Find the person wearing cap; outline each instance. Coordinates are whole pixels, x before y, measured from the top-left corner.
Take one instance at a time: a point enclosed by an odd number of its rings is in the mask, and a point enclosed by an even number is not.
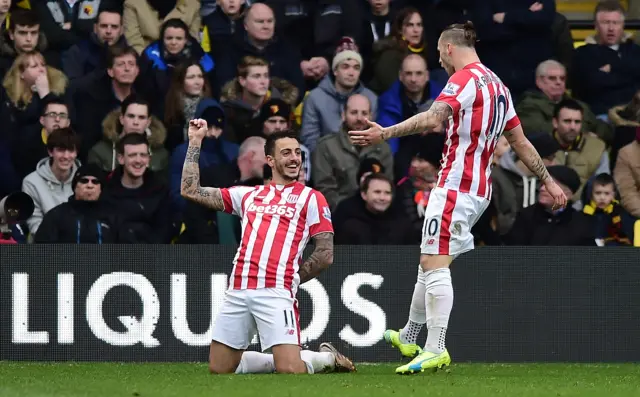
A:
[[[34,243],[102,244],[118,242],[118,230],[117,217],[112,209],[107,207],[104,201],[100,200],[104,178],[104,174],[100,167],[94,164],[80,166],[75,173],[72,181],[73,195],[69,197],[68,201],[57,206],[45,214],[42,222],[35,235]]]
[[[349,38],[342,38],[332,62],[331,72],[320,81],[319,85],[310,92],[304,101],[302,113],[302,124],[300,137],[303,144],[313,152],[320,138],[329,135],[339,133],[341,126],[341,114],[349,97],[355,94],[363,95],[369,99],[370,105],[370,118],[375,119],[377,112],[377,96],[360,81],[360,75],[364,64],[355,42]]]
[[[317,190],[322,192],[333,211],[339,202],[353,194],[359,187],[356,175],[359,165],[364,158],[371,157],[378,159],[384,166],[386,175],[393,180],[393,159],[390,147],[386,142],[362,148],[354,146],[348,136],[348,131],[368,129],[366,119],[370,119],[371,113],[370,102],[366,96],[359,94],[354,94],[348,99],[342,115],[342,125],[338,133],[325,136],[319,140],[316,148],[312,153],[312,179]]]
[[[238,157],[239,147],[237,144],[230,142],[224,138],[223,131],[225,127],[226,119],[225,113],[218,102],[209,98],[205,98],[200,101],[196,109],[195,118],[200,118],[207,121],[208,129],[206,137],[202,142],[201,151],[199,162],[201,168],[205,168],[214,167],[221,164],[230,164]],[[186,204],[186,200],[180,195],[180,189],[182,174],[182,170],[188,147],[188,142],[184,142],[175,149],[171,157],[170,172],[170,190],[171,200],[174,208],[179,212],[183,210]]]
[[[167,135],[166,129],[161,121],[151,114],[150,103],[136,93],[129,95],[122,103],[119,109],[114,110],[107,115],[102,123],[103,139],[91,148],[86,162],[98,165],[102,170],[108,173],[114,170],[118,167],[116,148],[117,142],[122,136],[132,133],[144,134],[149,141],[151,157],[149,169],[166,179],[169,162],[169,153],[164,146]]]
[[[595,226],[593,218],[575,209],[568,204],[566,208],[553,211],[554,199],[547,191],[544,185],[541,185],[537,203],[519,211],[511,229],[504,237],[505,243],[509,245],[538,246],[596,246]],[[574,170],[568,167],[560,165],[548,166],[548,172],[565,194],[569,203],[576,198],[575,194],[580,188],[581,183],[580,178]]]
[[[492,171],[492,178],[493,194],[492,201],[497,211],[497,229],[500,235],[506,234],[510,229],[519,210],[526,208],[536,203],[537,194],[540,184],[537,178],[517,156],[510,147],[500,158]],[[529,136],[530,141],[541,157],[546,167],[555,164],[555,155],[559,146],[548,133],[542,133]]]

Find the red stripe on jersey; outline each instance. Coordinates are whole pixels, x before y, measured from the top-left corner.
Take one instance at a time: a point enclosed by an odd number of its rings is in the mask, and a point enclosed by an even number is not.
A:
[[[470,192],[473,179],[475,163],[475,153],[478,147],[480,139],[480,136],[483,132],[482,127],[484,108],[484,97],[481,89],[476,89],[475,98],[473,104],[471,118],[470,141],[471,141],[465,153],[463,172],[460,183],[460,192],[466,193]]]
[[[448,176],[452,168],[452,165],[455,160],[456,151],[458,147],[459,143],[459,136],[457,132],[459,127],[460,121],[464,118],[465,112],[464,110],[461,110],[458,116],[453,118],[454,120],[453,127],[452,125],[451,141],[445,149],[447,154],[446,157],[446,164],[444,169],[442,172],[438,186],[440,187],[444,187]]]
[[[450,244],[451,236],[450,225],[451,227],[452,216],[456,205],[457,197],[457,191],[449,189],[447,193],[446,201],[441,219],[441,223],[439,241],[439,255],[449,255]]]
[[[494,110],[497,109],[497,98],[500,94],[499,90],[494,89],[494,83],[499,87],[496,83],[492,82],[486,85],[487,87],[491,101],[490,112],[487,125],[487,131],[484,132],[487,137],[491,134],[491,141],[486,140],[481,156],[479,174],[478,195],[484,197],[487,190],[487,169],[489,165],[489,161],[497,140],[495,135],[500,131],[491,131],[491,127],[496,116]],[[500,128],[497,122],[503,122],[503,120],[497,120],[494,129]],[[489,70],[485,70],[485,73],[490,74]]]
[[[296,257],[302,238],[303,233],[306,227],[306,221],[298,224],[296,232],[291,246],[289,255],[287,259],[285,272],[284,277],[284,288],[291,289],[294,273],[294,261]],[[311,192],[308,196],[302,209],[298,220],[306,220],[308,207],[310,199],[316,192]]]
[[[263,214],[253,247],[251,255],[249,272],[248,275],[247,289],[257,289],[260,258],[263,252],[264,246],[272,218]],[[269,201],[270,205],[280,201],[282,193],[283,192],[272,187],[268,190],[267,195],[270,195],[272,189],[274,191],[274,195]]]
[[[256,217],[256,213],[251,213],[247,214],[245,210],[245,204],[248,198],[254,196],[265,190],[262,186],[255,189],[244,196],[241,202],[243,218],[247,217],[246,229],[242,233],[238,257],[236,261],[234,274],[233,289],[242,289],[242,274],[244,269],[247,250],[250,240],[251,234],[253,230],[253,223]]]
[[[284,244],[285,243],[289,228],[293,219],[285,216],[281,216],[279,222],[280,222],[276,231],[267,263],[267,267],[265,275],[265,288],[275,288],[277,284],[277,273],[279,266],[281,266],[280,260],[283,249],[291,249],[291,247],[285,247]],[[301,184],[295,186],[293,190],[288,194],[300,196],[305,187],[305,186]],[[298,224],[302,219],[300,216],[297,221]],[[296,208],[296,204],[293,204],[293,208]]]

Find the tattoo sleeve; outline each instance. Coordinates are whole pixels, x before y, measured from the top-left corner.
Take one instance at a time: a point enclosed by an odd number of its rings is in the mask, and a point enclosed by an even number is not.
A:
[[[300,277],[300,284],[304,283],[318,276],[333,263],[333,233],[325,232],[327,233],[320,233],[313,237],[315,248],[310,256],[301,266],[298,273]]]
[[[199,159],[200,155],[200,146],[190,142],[187,151],[183,168],[181,182],[181,195],[190,200],[215,210],[220,211],[224,210],[224,206],[220,188],[202,187],[200,184]]]
[[[547,180],[550,176],[546,167],[542,159],[536,150],[530,142],[525,136],[521,126],[518,126],[512,130],[503,132],[504,134],[517,156],[538,179],[543,182]]]
[[[441,102],[434,102],[428,111],[416,114],[416,115],[400,123],[383,129],[383,137],[385,140],[396,137],[400,137],[424,132],[438,127],[452,115],[452,109],[448,104]]]

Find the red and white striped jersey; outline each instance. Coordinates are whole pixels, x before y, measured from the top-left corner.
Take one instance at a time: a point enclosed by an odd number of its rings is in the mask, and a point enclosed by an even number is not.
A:
[[[299,283],[298,271],[303,252],[309,239],[317,234],[327,232],[333,233],[330,210],[325,198],[321,193],[300,183],[296,182],[287,185],[241,186],[221,189],[225,212],[242,217],[242,233],[241,242],[234,260],[234,265],[229,284],[229,289],[283,288],[291,291],[296,290]]]
[[[471,194],[491,199],[491,166],[495,147],[503,132],[517,127],[520,123],[509,90],[489,68],[478,62],[470,64],[452,75],[436,101],[448,104],[453,109],[453,116],[447,122],[447,137],[437,186],[443,188]]]

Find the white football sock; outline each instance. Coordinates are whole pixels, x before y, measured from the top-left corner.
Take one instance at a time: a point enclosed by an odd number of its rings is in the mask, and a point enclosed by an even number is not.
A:
[[[254,374],[275,373],[275,365],[273,355],[269,354],[251,351],[245,351],[242,355],[241,361],[236,370],[235,374]]]
[[[426,289],[425,299],[426,303],[426,315],[428,327],[427,341],[424,350],[439,354],[445,350],[445,340],[449,319],[453,304],[453,291],[450,271],[447,267],[431,271],[427,271],[425,279]]]
[[[426,290],[425,279],[426,276],[420,265],[418,267],[418,275],[416,285],[415,283],[409,314],[409,318],[407,323],[400,332],[400,341],[404,344],[415,344],[418,336],[423,327],[426,322],[425,294]]]
[[[307,365],[308,373],[313,374],[313,373],[330,372],[335,368],[335,357],[332,353],[328,352],[316,352],[308,350],[301,350],[301,358],[303,362]]]

